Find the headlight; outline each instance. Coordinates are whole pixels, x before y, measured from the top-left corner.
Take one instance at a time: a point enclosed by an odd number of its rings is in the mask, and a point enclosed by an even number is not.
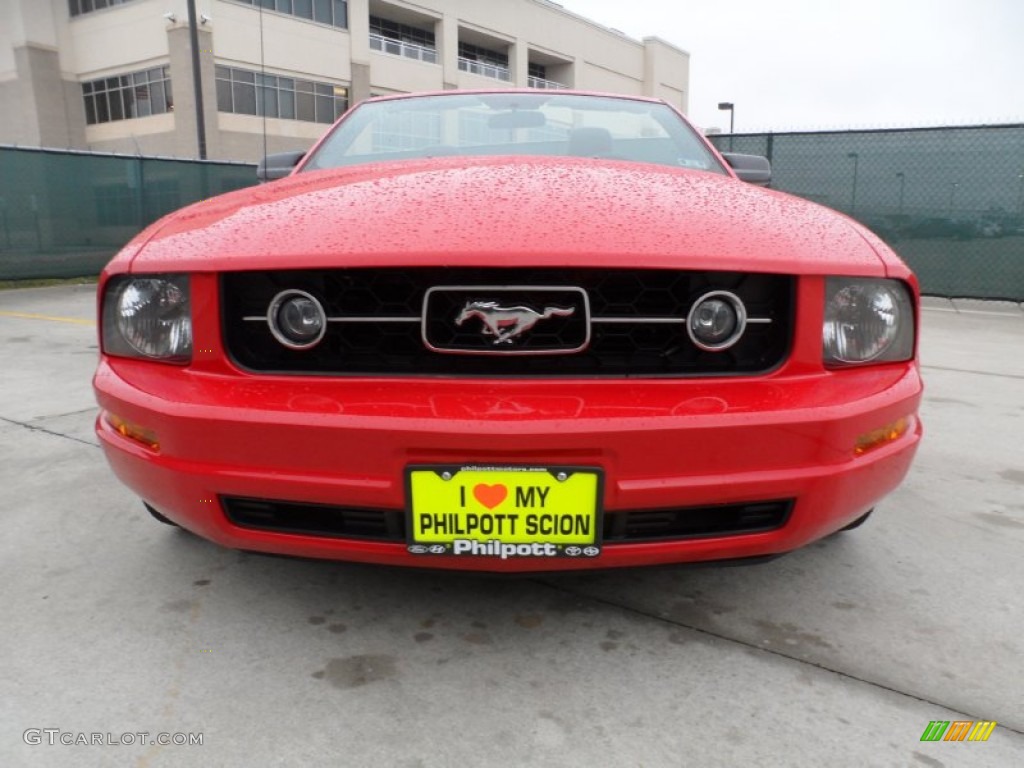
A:
[[[192,325],[188,277],[183,275],[155,275],[151,276],[125,276],[112,278],[107,284],[103,304],[103,349],[107,354],[175,362],[189,362],[192,354]]]
[[[901,281],[883,279],[835,277],[827,279],[823,333],[823,354],[825,364],[832,366],[908,360],[913,356],[914,342],[914,314],[908,291]]]

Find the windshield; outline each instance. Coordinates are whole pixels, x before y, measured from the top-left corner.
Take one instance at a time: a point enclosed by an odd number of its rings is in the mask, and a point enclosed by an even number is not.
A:
[[[598,157],[727,173],[705,144],[675,112],[664,104],[615,97],[519,92],[514,93],[450,94],[364,102],[340,123],[303,166],[303,171],[375,162],[445,156],[495,156],[502,155]]]

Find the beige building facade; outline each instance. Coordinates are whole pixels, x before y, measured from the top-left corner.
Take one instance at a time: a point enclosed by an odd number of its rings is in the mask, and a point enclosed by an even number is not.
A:
[[[686,111],[689,74],[689,54],[655,37],[635,40],[544,0],[322,0],[196,0],[199,60],[207,155],[211,159],[255,161],[265,153],[308,148],[347,107],[372,95],[431,90],[508,87],[571,88],[660,97]],[[192,51],[186,0],[0,0],[0,143],[198,158]]]

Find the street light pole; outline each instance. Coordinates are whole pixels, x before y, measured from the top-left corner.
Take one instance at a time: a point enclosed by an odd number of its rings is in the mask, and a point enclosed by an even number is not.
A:
[[[207,159],[207,154],[204,110],[202,92],[202,82],[200,66],[200,56],[198,38],[198,30],[195,0],[187,0],[187,8],[191,50],[193,83],[196,117],[196,128],[199,159],[203,160]]]
[[[730,115],[730,127],[729,131],[730,135],[730,152],[733,148],[733,140],[732,135],[734,132],[734,122],[735,110],[734,103],[730,102],[720,102],[718,105],[718,109],[722,111],[729,111]]]
[[[846,157],[853,159],[854,163],[853,168],[853,175],[851,201],[851,216],[855,215],[856,211],[856,203],[858,176],[859,160],[859,153],[855,152],[849,152]]]
[[[953,214],[955,194],[958,187],[959,183],[953,181],[950,185],[949,216],[951,219]]]
[[[896,176],[899,180],[900,184],[899,191],[899,195],[898,214],[902,217],[904,210],[904,202],[905,180],[905,172],[897,172]]]

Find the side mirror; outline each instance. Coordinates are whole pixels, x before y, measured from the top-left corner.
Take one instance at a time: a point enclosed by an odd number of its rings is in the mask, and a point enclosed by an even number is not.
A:
[[[770,163],[767,158],[761,156],[735,153],[722,153],[723,157],[736,173],[739,179],[757,186],[767,187],[770,183],[772,175]]]
[[[256,174],[258,179],[261,183],[287,177],[307,152],[303,151],[292,151],[267,155],[257,165]]]

